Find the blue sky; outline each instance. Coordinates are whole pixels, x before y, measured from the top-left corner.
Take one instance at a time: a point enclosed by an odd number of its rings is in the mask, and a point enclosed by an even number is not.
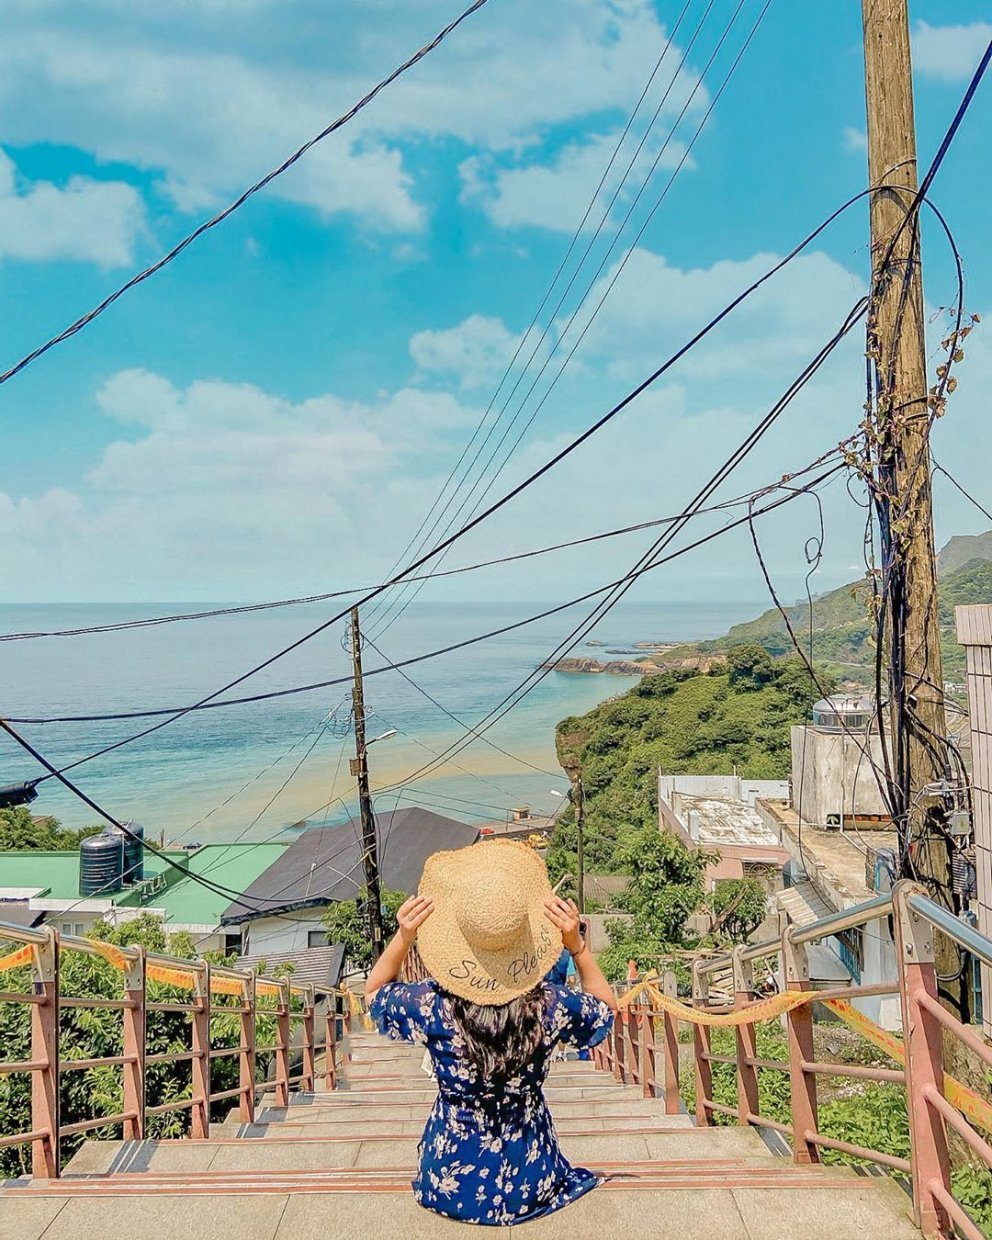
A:
[[[636,141],[667,86],[668,100],[548,336],[569,352],[568,318],[601,263],[593,305],[676,165],[762,5],[745,0],[722,48],[714,50],[740,0],[492,0],[447,42],[296,168],[88,329],[0,389],[0,565],[7,601],[249,599],[326,590],[374,579],[394,562],[462,451],[570,241],[635,101],[668,39],[672,44],[631,132]],[[459,11],[450,0],[164,0],[152,7],[115,0],[7,0],[0,60],[0,369],[61,328],[317,131]],[[494,495],[535,467],[617,399],[743,286],[866,181],[860,5],[853,0],[804,7],[777,0],[577,352],[495,486]],[[867,214],[856,208],[713,338],[587,447],[452,553],[451,565],[675,512],[797,373],[865,287]],[[721,494],[729,497],[805,464],[855,429],[861,415],[862,344],[852,338]],[[912,3],[920,159],[927,163],[992,30],[992,0],[975,0],[962,18],[934,0]],[[984,85],[935,187],[966,261],[969,311],[992,311],[992,254],[987,243],[992,80]],[[430,598],[561,598],[619,575],[644,539],[431,586]],[[986,502],[992,350],[985,325],[975,332],[935,445],[941,462]],[[637,598],[759,598],[762,590],[746,536],[731,535],[640,584]],[[827,542],[816,588],[828,589],[856,573],[864,515],[839,484],[826,492]],[[817,512],[809,502],[765,523],[769,556],[786,596],[798,595]],[[987,521],[938,480],[938,538],[985,529]],[[946,248],[928,225],[926,293],[933,314],[954,295]],[[610,255],[605,249],[667,136],[658,167]]]

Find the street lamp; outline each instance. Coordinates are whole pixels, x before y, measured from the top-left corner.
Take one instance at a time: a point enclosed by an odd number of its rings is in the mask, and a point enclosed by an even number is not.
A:
[[[0,809],[11,808],[30,803],[38,797],[36,786],[37,781],[26,781],[21,783],[0,787]]]
[[[567,800],[574,806],[577,832],[576,871],[577,902],[580,914],[585,912],[584,901],[584,792],[581,777],[574,777],[571,782],[570,791],[566,794],[551,788],[551,794],[560,799]]]
[[[390,729],[380,735],[366,741],[366,748],[371,745],[380,741],[389,739],[397,735],[397,729]]]

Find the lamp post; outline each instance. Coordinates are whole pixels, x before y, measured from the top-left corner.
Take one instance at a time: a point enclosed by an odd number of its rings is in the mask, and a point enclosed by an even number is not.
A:
[[[553,789],[551,794],[563,800],[567,799],[575,809],[575,815],[577,835],[576,858],[576,876],[577,902],[580,914],[585,912],[584,895],[584,792],[581,776],[576,776],[571,778],[569,793],[565,794]]]

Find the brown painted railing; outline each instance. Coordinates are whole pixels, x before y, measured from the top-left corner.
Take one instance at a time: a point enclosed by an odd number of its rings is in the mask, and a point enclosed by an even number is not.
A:
[[[344,992],[331,991],[319,1042],[314,986],[210,964],[204,959],[180,959],[83,938],[59,935],[53,928],[27,929],[0,922],[0,941],[20,946],[3,958],[4,964],[31,969],[30,991],[0,991],[0,1003],[27,1005],[31,1011],[30,1059],[0,1063],[0,1073],[31,1075],[31,1129],[0,1137],[0,1147],[31,1145],[32,1174],[51,1179],[60,1176],[62,1142],[67,1136],[118,1126],[126,1140],[144,1138],[149,1117],[184,1110],[190,1111],[189,1136],[197,1140],[209,1137],[211,1104],[237,1100],[241,1122],[252,1122],[259,1095],[274,1092],[274,1106],[288,1105],[291,1088],[315,1089],[318,1054],[323,1053],[325,1087],[336,1087],[340,1053],[348,1054],[344,1034],[351,1024]],[[60,1074],[108,1066],[122,1070],[122,1111],[66,1124],[61,1122]],[[123,1054],[89,1059],[69,1059],[61,1056],[60,1013],[72,1008],[121,1012]],[[61,962],[66,951],[100,957],[121,972],[123,990],[119,998],[63,994]],[[149,1106],[146,1096],[147,1067],[176,1061],[191,1063],[191,1096]],[[187,1050],[152,1054],[147,1052],[149,1016],[159,1012],[184,1013],[189,1017],[190,1038]],[[211,1088],[211,1063],[222,1057],[238,1057],[238,1086],[222,1090]],[[223,1016],[236,1018],[238,1037],[236,1046],[215,1046],[211,1022]],[[155,1000],[148,997],[149,980],[190,992],[190,997]],[[256,1025],[265,1016],[275,1023],[276,1041],[263,1047],[256,1044]],[[259,1055],[272,1054],[274,1070],[272,1080],[258,1080]],[[299,1057],[299,1071],[292,1073],[293,1058]]]
[[[778,939],[736,948],[730,955],[697,961],[694,967],[691,1006],[698,1011],[723,1013],[754,1009],[752,963],[761,958],[775,963],[783,991],[811,991],[805,945],[892,916],[897,975],[888,983],[812,991],[820,1001],[898,994],[902,1015],[904,1068],[892,1069],[817,1062],[814,1049],[812,1003],[804,1003],[775,1018],[786,1021],[788,1060],[765,1060],[756,1054],[756,1027],[769,1010],[734,1026],[735,1048],[733,1055],[715,1055],[711,1047],[711,1026],[692,1022],[696,1122],[711,1125],[716,1114],[732,1117],[739,1125],[757,1125],[778,1131],[790,1139],[795,1163],[817,1163],[824,1148],[869,1161],[910,1177],[915,1221],[928,1238],[960,1233],[969,1240],[984,1240],[984,1234],[952,1194],[947,1133],[951,1129],[983,1164],[992,1169],[992,1145],[949,1096],[942,1062],[945,1033],[962,1042],[985,1064],[992,1068],[992,1049],[978,1033],[964,1025],[938,1002],[933,943],[936,930],[946,935],[966,951],[992,966],[992,942],[934,903],[913,883],[901,882],[888,894],[805,926],[789,926]],[[664,1093],[667,1112],[680,1112],[678,1027],[682,1019],[642,993],[620,1012],[609,1038],[596,1049],[597,1062],[620,1082],[640,1085],[647,1097]],[[910,1135],[909,1159],[829,1137],[818,1128],[817,1078],[824,1075],[895,1084],[906,1088]],[[790,1123],[777,1122],[760,1114],[758,1079],[761,1071],[781,1072],[790,1078]],[[714,1101],[712,1064],[733,1064],[736,1076],[737,1106]],[[708,978],[731,968],[736,1000],[730,1005],[710,1006]],[[674,973],[664,978],[664,993],[675,996]]]

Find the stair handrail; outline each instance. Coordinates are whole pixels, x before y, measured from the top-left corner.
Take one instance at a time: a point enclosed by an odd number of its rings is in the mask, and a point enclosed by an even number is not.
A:
[[[992,1047],[938,1001],[933,934],[938,930],[985,963],[992,966],[992,940],[932,900],[922,887],[902,879],[888,892],[803,926],[787,925],[778,938],[740,946],[723,955],[697,960],[692,969],[692,999],[685,1004],[674,998],[674,973],[620,993],[621,1012],[608,1039],[596,1049],[597,1062],[619,1082],[640,1085],[654,1096],[664,1091],[667,1111],[680,1110],[678,1025],[692,1025],[696,1121],[706,1126],[723,1116],[743,1126],[769,1127],[790,1139],[796,1164],[816,1164],[824,1148],[869,1161],[910,1178],[914,1221],[927,1237],[940,1237],[956,1229],[969,1240],[983,1240],[984,1234],[952,1192],[947,1130],[951,1130],[992,1170],[992,1145],[983,1133],[992,1134],[992,1104],[944,1071],[944,1036],[950,1035],[966,1046],[986,1066],[992,1069]],[[823,1075],[900,1085],[906,1089],[910,1134],[909,1159],[828,1137],[818,1127],[817,1077]],[[889,918],[893,929],[895,976],[884,982],[812,989],[806,945]],[[899,1064],[898,1069],[818,1062],[813,1039],[813,1002],[826,1004]],[[790,1080],[790,1123],[781,1123],[761,1114],[757,1080],[761,1071],[785,1072]],[[899,995],[903,1034],[900,1038],[881,1029],[854,1006],[861,1000],[881,995]],[[788,1036],[788,1060],[767,1060],[757,1055],[755,1031],[759,1022],[784,1018]],[[752,963],[762,957],[775,959],[780,985],[775,996],[754,997]],[[714,1099],[713,1064],[733,1065],[736,1081],[736,1106]],[[709,984],[712,973],[730,969],[734,980],[734,1002],[715,1007],[710,1003]],[[733,1054],[713,1054],[710,1031],[720,1025],[734,1028]]]
[[[0,940],[18,946],[0,958],[0,975],[22,968],[30,969],[30,990],[0,991],[0,1003],[22,1004],[30,1009],[30,1059],[0,1062],[0,1073],[31,1077],[31,1128],[24,1132],[0,1133],[0,1148],[30,1145],[32,1175],[46,1180],[60,1177],[63,1139],[106,1127],[121,1127],[124,1139],[143,1139],[151,1116],[189,1109],[191,1137],[209,1137],[212,1106],[225,1101],[237,1102],[242,1123],[253,1122],[257,1097],[273,1090],[276,1105],[287,1105],[292,1088],[311,1093],[316,1086],[318,1053],[324,1056],[323,1075],[327,1089],[336,1087],[341,1049],[348,1059],[346,1035],[352,1024],[345,991],[339,987],[319,988],[327,1000],[321,1041],[316,1037],[317,995],[313,983],[212,963],[201,957],[187,958],[60,932],[50,925],[34,928],[0,921]],[[99,1067],[120,1068],[123,1080],[123,1109],[117,1113],[65,1124],[61,1123],[60,1078],[63,1073]],[[59,1015],[64,1008],[109,1009],[121,1012],[123,1054],[86,1059],[62,1059]],[[122,973],[122,992],[119,999],[61,993],[62,961],[67,950],[99,958]],[[191,1063],[190,1096],[150,1106],[146,1095],[147,1069],[151,1064],[183,1061]],[[189,1050],[149,1055],[147,1046],[149,1018],[161,1011],[188,1013],[191,1029]],[[223,1090],[211,1089],[211,1062],[226,1055],[239,1059],[238,1086]],[[211,1019],[224,1014],[240,1018],[237,1046],[213,1046]],[[149,980],[190,992],[189,1000],[172,995],[167,1001],[148,998]],[[260,1048],[255,1041],[258,1017],[274,1019],[276,1042]],[[272,1081],[257,1080],[258,1055],[272,1053],[275,1069]],[[299,1052],[299,1071],[293,1072],[291,1059]],[[294,1042],[294,1026],[300,1026],[299,1040]]]

